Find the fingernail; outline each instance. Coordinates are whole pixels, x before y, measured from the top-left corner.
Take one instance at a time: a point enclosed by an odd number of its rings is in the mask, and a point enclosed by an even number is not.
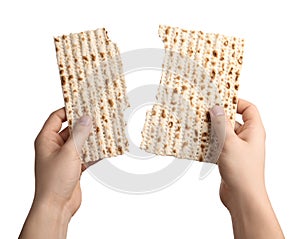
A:
[[[223,107],[217,105],[215,106],[211,109],[212,114],[215,116],[220,116],[224,115],[224,111]]]
[[[78,121],[79,124],[83,126],[89,126],[91,123],[91,118],[88,116],[82,116]]]

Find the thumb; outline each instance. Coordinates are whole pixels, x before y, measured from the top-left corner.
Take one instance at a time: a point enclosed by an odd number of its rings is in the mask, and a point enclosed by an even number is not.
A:
[[[226,132],[225,130],[226,128],[225,113],[223,108],[219,106],[216,105],[209,111],[210,115],[211,122],[210,131],[210,136],[208,148],[204,161],[216,164],[220,155],[222,151],[225,140]],[[200,178],[203,174],[203,172],[200,172]]]
[[[235,134],[232,126],[230,121],[228,120],[224,111],[223,107],[216,105],[210,110],[210,114],[212,131],[213,136],[215,136],[218,140],[219,141],[224,143],[225,139],[226,138],[231,136]]]
[[[223,107],[216,105],[210,110],[211,126],[211,137],[215,138],[219,141],[223,141],[224,143],[226,132],[226,122],[225,113]]]
[[[92,121],[90,117],[88,116],[82,116],[82,117],[78,119],[73,128],[71,135],[65,145],[65,147],[67,147],[73,151],[73,152],[77,152],[80,155],[81,150],[90,133],[92,125]]]
[[[209,111],[210,115],[211,122],[210,141],[208,148],[208,152],[207,152],[205,161],[213,163],[217,163],[220,155],[223,149],[223,148],[227,134],[227,120],[223,107],[216,105]]]

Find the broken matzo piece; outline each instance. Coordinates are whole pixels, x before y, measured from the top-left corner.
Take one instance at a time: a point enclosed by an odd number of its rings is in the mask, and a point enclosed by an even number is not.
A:
[[[165,26],[159,26],[159,35],[164,43],[165,51],[162,74],[156,98],[157,102],[147,114],[142,134],[142,139],[141,148],[148,152],[160,155],[168,155],[183,158],[216,163],[216,159],[208,156],[213,154],[208,151],[210,143],[212,143],[209,110],[215,105],[220,105],[224,107],[225,111],[233,126],[234,125],[237,106],[237,94],[239,86],[239,79],[243,58],[244,40],[236,37],[229,37],[219,34],[204,33],[200,31],[186,30],[175,27]]]
[[[78,118],[84,115],[89,115],[93,120],[93,124],[92,131],[81,152],[81,158],[84,163],[122,154],[128,150],[128,142],[125,136],[125,122],[123,116],[124,109],[129,106],[128,100],[126,94],[126,89],[121,60],[119,51],[116,45],[108,37],[106,30],[103,28],[95,30],[60,36],[54,38],[59,69],[69,129],[71,131]]]

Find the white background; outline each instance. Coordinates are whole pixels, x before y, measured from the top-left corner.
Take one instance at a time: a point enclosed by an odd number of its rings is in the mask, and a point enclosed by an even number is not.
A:
[[[241,79],[240,97],[255,103],[260,110],[267,133],[266,183],[272,203],[287,238],[300,238],[299,226],[300,204],[299,184],[300,180],[299,134],[299,75],[300,47],[299,26],[300,18],[297,1],[179,1],[76,1],[32,1],[34,0],[0,2],[0,22],[1,26],[0,47],[0,90],[1,113],[0,122],[1,131],[0,136],[1,159],[0,184],[0,238],[16,238],[21,228],[30,207],[34,191],[34,180],[33,169],[34,157],[33,142],[44,121],[52,111],[63,106],[63,102],[52,36],[92,29],[105,26],[108,30],[110,38],[118,44],[122,52],[145,47],[163,47],[162,43],[157,34],[158,25],[162,23],[181,27],[244,37],[246,41],[246,49]],[[120,193],[107,188],[93,179],[89,173],[84,173],[82,179],[83,201],[81,207],[69,225],[68,238],[213,238],[232,238],[231,220],[228,213],[219,200],[218,191],[220,178],[217,168],[204,180],[199,181],[198,177],[202,164],[195,162],[185,176],[167,189],[149,195],[129,195]],[[149,78],[149,83],[158,83],[160,75],[156,74],[154,79]],[[143,75],[147,78],[147,70]]]

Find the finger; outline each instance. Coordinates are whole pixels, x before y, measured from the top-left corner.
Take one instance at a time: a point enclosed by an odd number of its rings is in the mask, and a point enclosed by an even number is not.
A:
[[[239,123],[240,122],[235,121],[234,130],[235,132],[243,125]]]
[[[82,164],[82,165],[81,169],[83,173],[87,168],[88,168],[93,165],[100,161],[102,159],[100,159],[96,161],[92,161]]]
[[[88,167],[84,164],[81,164],[81,172],[84,172],[87,168]]]
[[[256,107],[251,103],[242,99],[239,99],[237,108],[237,112],[242,115],[242,118],[245,124],[247,121],[248,123],[258,125],[262,124],[262,123],[259,112],[258,111]]]
[[[235,124],[235,129],[234,130],[237,136],[238,135],[239,137],[239,134],[243,131],[243,127],[244,128],[242,124],[236,121]]]
[[[66,142],[70,135],[69,128],[70,127],[67,127],[63,129],[59,134],[63,140],[65,142]]]
[[[65,108],[62,108],[52,113],[46,121],[41,131],[41,133],[49,132],[53,132],[58,133],[60,130],[62,126],[62,123],[66,121],[66,117]]]
[[[242,114],[242,118],[244,122],[243,126],[238,135],[240,138],[247,142],[250,142],[253,138],[253,140],[257,140],[259,138],[264,139],[265,137],[265,132],[260,115],[257,109],[254,105],[247,101],[240,99],[238,103],[238,108],[237,113]]]
[[[88,116],[84,116],[80,118],[79,118],[75,125],[74,126],[71,136],[68,139],[64,146],[73,152],[80,155],[81,150],[83,146],[83,145],[88,137],[89,136],[92,125],[92,122],[90,117]]]

